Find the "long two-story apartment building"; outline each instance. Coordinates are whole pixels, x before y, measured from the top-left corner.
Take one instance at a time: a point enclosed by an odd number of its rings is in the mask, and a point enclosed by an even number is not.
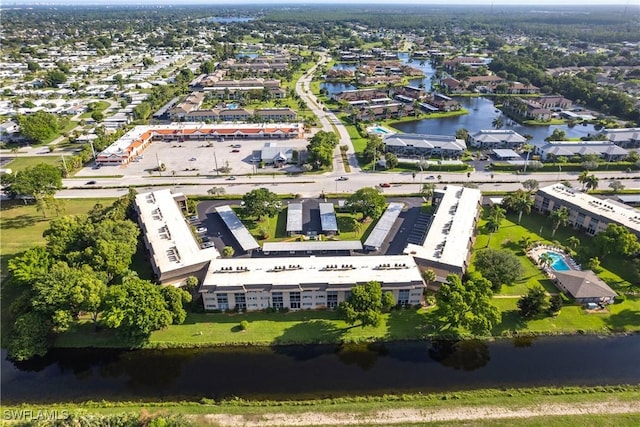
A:
[[[549,213],[564,206],[569,210],[569,223],[575,228],[583,231],[590,235],[594,235],[607,227],[610,222],[625,226],[633,233],[640,238],[640,211],[613,200],[605,200],[597,198],[572,188],[567,187],[562,184],[554,184],[539,189],[535,196],[534,209],[542,213]]]

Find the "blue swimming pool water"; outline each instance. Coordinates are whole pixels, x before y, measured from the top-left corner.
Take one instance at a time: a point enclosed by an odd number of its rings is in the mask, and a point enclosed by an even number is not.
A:
[[[226,105],[226,108],[232,109],[236,109],[238,108],[238,104],[232,103]]]
[[[553,261],[551,265],[551,268],[556,271],[567,271],[571,269],[567,264],[564,259],[563,255],[556,252],[554,252],[548,251],[547,254],[551,257]]]
[[[381,134],[385,134],[385,135],[390,133],[389,131],[383,128],[379,127],[373,127],[372,130],[373,132]]]

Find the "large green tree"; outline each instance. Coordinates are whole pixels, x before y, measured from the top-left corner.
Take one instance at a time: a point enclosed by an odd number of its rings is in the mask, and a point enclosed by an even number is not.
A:
[[[60,130],[61,126],[59,118],[54,114],[43,111],[38,111],[29,115],[22,115],[17,117],[20,127],[20,133],[28,139],[41,143],[55,135]]]
[[[252,216],[261,220],[263,216],[272,216],[276,214],[280,208],[281,204],[276,194],[265,188],[261,188],[250,191],[243,196],[244,207],[244,211],[248,216]]]
[[[364,218],[378,218],[384,211],[386,203],[385,197],[375,188],[370,187],[366,187],[358,190],[348,198],[345,204],[346,208],[353,212],[361,212]]]
[[[491,298],[493,294],[491,282],[476,272],[463,284],[459,276],[452,274],[447,277],[447,282],[442,284],[437,293],[437,312],[440,318],[451,328],[464,328],[477,335],[488,334],[494,326],[498,324],[500,320],[499,310],[491,304]]]
[[[338,136],[333,132],[318,131],[309,141],[309,145],[307,146],[308,154],[308,162],[316,169],[331,166],[332,163],[334,150],[339,141]]]
[[[475,253],[474,265],[476,269],[481,275],[492,283],[492,288],[494,292],[498,292],[503,284],[511,284],[522,275],[522,266],[518,258],[512,252],[505,250],[483,249]]]
[[[10,179],[3,181],[5,185],[5,191],[12,196],[31,196],[36,202],[43,199],[47,196],[53,196],[55,192],[62,188],[62,174],[59,168],[49,164],[41,163],[19,171]]]
[[[35,312],[28,312],[18,316],[12,326],[8,348],[8,356],[11,360],[22,361],[30,359],[36,356],[43,356],[48,352],[51,326],[47,318],[40,314]]]
[[[123,280],[123,284],[110,286],[105,296],[104,302],[103,321],[107,327],[115,329],[121,335],[135,343],[148,338],[151,332],[166,327],[174,321],[174,314],[168,309],[166,301],[161,292],[159,287],[147,281],[141,280],[133,274]]]
[[[640,249],[640,244],[636,235],[630,232],[626,226],[610,223],[604,231],[597,233],[593,239],[595,247],[600,257],[604,259],[606,256],[611,254],[629,256],[636,254]]]
[[[361,326],[378,326],[381,320],[381,315],[383,308],[393,304],[389,304],[389,295],[384,296],[382,290],[380,282],[372,281],[365,284],[353,286],[350,296],[344,301],[339,304],[338,310],[349,324],[354,324],[359,321]],[[391,294],[391,302],[394,298]],[[388,291],[384,294],[390,294]]]
[[[522,316],[526,318],[531,318],[539,315],[547,308],[548,304],[547,297],[543,288],[539,286],[535,286],[529,289],[528,293],[520,298],[517,303],[519,309]]]
[[[569,220],[569,210],[564,205],[558,209],[552,211],[549,216],[552,222],[552,237],[554,236],[560,226],[564,226],[568,224]]]
[[[187,303],[191,302],[192,298],[191,294],[185,290],[171,286],[165,286],[161,288],[161,293],[167,305],[168,310],[171,312],[172,318],[172,324],[181,324],[185,321],[187,313],[184,307]]]

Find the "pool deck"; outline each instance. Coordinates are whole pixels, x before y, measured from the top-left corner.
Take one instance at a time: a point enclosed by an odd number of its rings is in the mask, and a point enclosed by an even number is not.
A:
[[[554,269],[548,266],[541,266],[540,257],[543,253],[550,252],[556,252],[562,256],[567,266],[572,270],[582,270],[581,266],[562,249],[551,245],[539,244],[534,246],[526,251],[528,257],[546,273],[548,277],[555,278]]]

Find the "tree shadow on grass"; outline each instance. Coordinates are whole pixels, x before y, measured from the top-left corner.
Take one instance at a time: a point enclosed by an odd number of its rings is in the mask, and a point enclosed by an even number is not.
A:
[[[429,329],[428,317],[424,314],[415,309],[411,308],[391,311],[387,319],[387,329],[386,340],[393,340],[423,339],[429,333]]]
[[[640,325],[640,311],[636,310],[626,309],[618,313],[610,315],[606,320],[607,326],[614,332],[625,332],[631,329],[637,329]]]
[[[12,218],[8,218],[4,217],[2,221],[2,229],[17,229],[26,228],[34,225],[39,222],[47,221],[48,220],[41,215],[36,215],[24,214]]]
[[[337,348],[348,328],[342,329],[335,326],[332,322],[325,320],[312,320],[296,324],[285,330],[282,335],[276,338],[273,342],[272,348],[276,353],[285,355],[299,361],[309,360],[327,354],[333,354]],[[306,345],[299,345],[304,342]]]
[[[500,323],[493,328],[492,333],[494,335],[501,335],[508,332],[516,332],[527,327],[527,321],[520,314],[519,310],[510,310],[508,311],[502,312],[502,319]]]

